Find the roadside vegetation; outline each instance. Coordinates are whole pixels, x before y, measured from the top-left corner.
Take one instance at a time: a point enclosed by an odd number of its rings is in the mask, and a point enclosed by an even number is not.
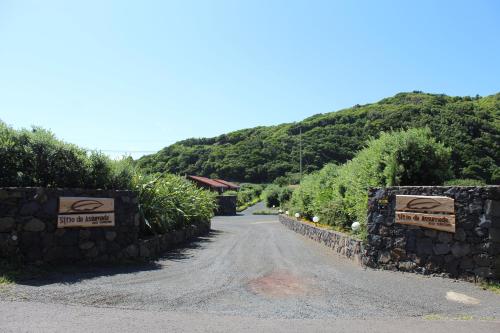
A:
[[[35,127],[30,130],[15,130],[0,121],[0,186],[26,186],[69,187],[134,190],[139,194],[142,212],[153,232],[164,232],[209,219],[215,207],[214,195],[196,187],[181,177],[172,174],[197,174],[257,183],[273,182],[267,186],[243,182],[238,192],[228,193],[237,195],[237,210],[241,211],[263,199],[267,207],[279,207],[292,213],[299,212],[306,220],[318,215],[322,223],[338,229],[349,230],[353,222],[359,222],[362,226],[357,232],[362,237],[366,231],[366,210],[367,188],[374,186],[411,185],[430,185],[471,186],[500,183],[500,151],[496,145],[500,136],[500,94],[484,97],[452,97],[444,95],[428,94],[416,91],[411,93],[401,93],[373,104],[359,105],[337,112],[315,115],[297,123],[247,129],[211,138],[184,140],[137,161],[127,158],[112,160],[100,152],[89,151],[57,139],[50,131]],[[298,171],[299,139],[302,143],[304,172],[306,176],[301,179]]]
[[[272,185],[267,186],[262,195],[264,201],[267,207],[278,207],[289,201],[292,195],[292,190],[287,186],[281,186],[274,184],[270,184]]]
[[[136,168],[130,158],[114,160],[99,152],[89,151],[57,139],[54,134],[37,126],[30,130],[15,130],[0,121],[0,187],[29,187],[34,186],[58,188],[72,187],[77,188],[132,190],[139,195],[141,210],[150,228],[146,233],[162,233],[181,228],[191,224],[206,222],[211,218],[216,207],[215,195],[209,191],[198,188],[191,182],[179,176],[168,174],[146,174]]]
[[[297,185],[301,182],[301,177],[300,173],[286,173],[285,175],[277,177],[272,183],[282,187],[287,186],[293,185]]]
[[[20,262],[8,260],[0,260],[0,287],[14,283],[19,280],[27,278],[33,278],[37,277],[42,276],[46,273],[46,267],[35,265],[23,266]]]
[[[139,194],[140,209],[153,232],[158,233],[165,233],[173,230],[180,229],[193,224],[207,223],[213,215],[216,208],[216,193],[201,189],[191,182],[182,177],[169,174],[147,175],[137,173],[133,178],[134,190]]]
[[[30,129],[15,130],[0,121],[0,186],[29,186],[86,188],[117,189],[130,189],[132,177],[134,170],[131,159],[127,158],[118,161],[112,160],[102,153],[94,151],[89,152],[75,145],[67,143],[57,139],[54,134],[47,130],[37,127]]]
[[[264,209],[266,210],[261,210],[253,212],[252,215],[278,215],[279,213],[280,212],[276,209]]]
[[[498,281],[487,281],[482,283],[481,282],[481,287],[486,290],[489,290],[499,295],[500,295],[500,282]]]
[[[265,185],[261,184],[241,183],[239,191],[231,191],[232,194],[237,196],[237,211],[240,212],[256,204],[261,201],[261,196],[264,189]]]
[[[426,128],[388,133],[382,133],[378,139],[374,139],[350,161],[340,166],[329,164],[319,171],[304,177],[299,188],[294,191],[290,201],[285,207],[292,214],[298,213],[303,217],[310,220],[317,215],[320,219],[321,223],[333,226],[339,229],[349,231],[353,222],[359,222],[361,226],[356,233],[362,238],[366,236],[366,226],[367,192],[370,187],[385,186],[418,185],[440,185],[453,176],[450,162],[451,150],[433,138],[430,130]]]

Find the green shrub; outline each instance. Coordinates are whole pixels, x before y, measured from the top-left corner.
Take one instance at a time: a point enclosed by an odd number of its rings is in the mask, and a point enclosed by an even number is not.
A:
[[[292,211],[300,212],[304,216],[310,218],[315,215],[320,216],[322,222],[338,227],[348,229],[353,221],[359,221],[363,227],[359,232],[362,236],[366,231],[367,192],[369,187],[386,186],[413,185],[440,185],[451,176],[450,163],[450,149],[435,141],[428,129],[411,129],[406,131],[381,134],[380,138],[370,141],[365,149],[361,150],[354,158],[341,166],[328,165],[319,172],[306,176],[301,183],[300,188],[293,192],[291,203]]]
[[[26,154],[23,146],[19,144],[17,132],[12,129],[0,121],[0,186],[9,186],[24,185],[24,175],[19,166],[23,163],[26,158]]]
[[[280,189],[278,197],[279,204],[282,205],[290,200],[293,192],[288,186],[285,186]]]
[[[296,185],[300,183],[300,173],[288,173],[284,176],[280,176],[276,178],[273,182],[273,184],[284,187],[290,185]]]
[[[172,230],[181,229],[189,225],[194,224],[208,222],[213,215],[217,206],[216,199],[217,194],[198,187],[196,185],[182,177],[170,174],[158,175],[144,175],[137,173],[134,178],[134,188],[138,195],[142,213],[154,231],[158,233],[164,233]]]
[[[492,173],[491,180],[491,184],[494,185],[500,185],[500,168],[498,167],[496,167]]]
[[[280,204],[279,197],[281,189],[278,185],[270,184],[272,185],[267,186],[263,192],[262,194],[266,205],[268,207],[279,206]]]
[[[330,204],[331,198],[331,188],[333,179],[337,176],[337,166],[334,164],[326,164],[320,171],[314,172],[303,177],[299,187],[293,191],[289,208],[293,213],[298,212],[303,216],[310,219],[321,210]]]
[[[260,201],[260,197],[262,193],[264,186],[259,184],[244,183],[240,184],[240,188],[237,194],[237,202],[238,210],[240,211]]]
[[[292,189],[288,186],[281,187],[275,184],[272,184],[267,186],[264,190],[262,194],[263,199],[267,207],[274,207],[272,206],[278,207],[282,206],[289,201],[292,195]]]
[[[136,172],[136,168],[133,161],[132,157],[128,156],[119,160],[110,160],[111,168],[110,181],[108,184],[108,188],[123,189],[133,188],[132,180]]]
[[[221,194],[224,196],[237,196],[238,194],[238,192],[234,190],[228,190],[230,191],[225,191]]]
[[[59,140],[49,131],[36,127],[31,130],[14,130],[0,121],[0,181],[0,186],[14,186],[69,187],[114,189],[130,189],[133,167],[130,159],[125,159],[121,161],[115,161],[100,153],[96,152],[89,153],[85,150],[74,145]]]

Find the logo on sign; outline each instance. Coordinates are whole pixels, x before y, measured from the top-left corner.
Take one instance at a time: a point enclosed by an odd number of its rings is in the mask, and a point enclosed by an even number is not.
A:
[[[414,199],[409,201],[406,205],[406,207],[410,210],[427,210],[439,207],[441,204],[440,202],[431,198],[416,198]]]
[[[400,195],[396,195],[396,206],[395,223],[414,225],[422,227],[435,229],[443,231],[455,232],[454,199],[448,197],[436,196],[422,196]]]
[[[59,202],[58,228],[77,227],[100,227],[115,226],[114,199],[110,198],[99,198],[77,197],[60,197]]]
[[[95,200],[78,200],[80,201],[76,201],[71,205],[71,209],[72,211],[81,212],[89,212],[94,211],[98,209],[104,205],[102,202]]]

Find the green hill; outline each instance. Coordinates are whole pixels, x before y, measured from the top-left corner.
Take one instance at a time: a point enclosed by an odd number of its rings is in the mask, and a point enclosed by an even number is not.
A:
[[[213,138],[187,139],[167,147],[155,154],[145,156],[138,160],[138,165],[148,171],[194,174],[217,177],[238,181],[259,182],[269,182],[280,176],[299,171],[299,133],[302,128],[303,156],[304,171],[308,172],[319,169],[328,162],[342,163],[352,158],[356,152],[362,148],[370,137],[377,137],[381,131],[386,131],[416,127],[429,127],[435,137],[453,150],[452,163],[456,178],[474,178],[483,180],[489,183],[498,182],[500,175],[500,93],[486,97],[456,97],[418,92],[401,93],[373,104],[359,105],[335,112],[314,115],[300,122],[264,127],[258,127],[236,131]]]

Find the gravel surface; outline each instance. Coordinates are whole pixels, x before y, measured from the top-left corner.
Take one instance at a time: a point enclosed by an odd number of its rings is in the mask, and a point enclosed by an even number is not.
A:
[[[378,322],[430,322],[424,319],[467,319],[465,327],[473,320],[476,328],[500,327],[500,296],[469,283],[434,277],[426,277],[412,274],[364,269],[334,253],[329,249],[289,230],[279,223],[276,216],[255,216],[250,213],[263,208],[258,206],[248,210],[242,215],[234,217],[216,217],[213,221],[211,234],[150,264],[101,268],[89,270],[77,269],[71,272],[52,274],[42,280],[23,282],[19,284],[0,287],[0,328],[14,330],[17,326],[29,329],[37,319],[37,315],[23,316],[28,319],[20,322],[19,316],[34,309],[54,312],[67,311],[73,315],[64,317],[70,326],[91,313],[110,313],[109,320],[113,320],[128,312],[136,314],[137,323],[149,316],[171,320],[170,324],[178,318],[214,318],[212,330],[245,330],[245,323],[259,323],[265,331],[272,325],[282,329],[289,326],[290,330],[301,327],[298,323],[316,323],[318,328],[327,322],[346,323],[352,320],[354,327],[372,327],[367,320]],[[437,320],[432,325],[444,328],[452,328],[450,322]],[[38,326],[42,330],[54,330],[54,326]],[[200,324],[201,330],[210,328]],[[52,322],[49,314],[46,324]],[[193,330],[197,321],[192,320]],[[233,323],[226,327],[224,322]]]

